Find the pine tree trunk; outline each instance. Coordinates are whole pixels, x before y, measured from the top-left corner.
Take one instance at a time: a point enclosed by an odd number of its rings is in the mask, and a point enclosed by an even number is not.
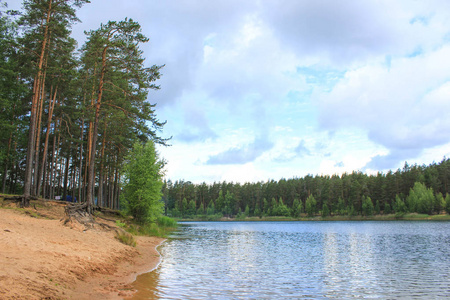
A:
[[[56,150],[56,164],[57,168],[55,170],[55,177],[57,180],[56,189],[55,187],[56,193],[59,197],[61,194],[61,177],[62,179],[61,173],[62,169],[61,165],[60,149]],[[59,148],[61,137],[60,133],[59,132],[58,135],[57,145]]]
[[[78,188],[78,202],[81,202],[82,198],[82,188],[83,178],[82,174],[83,166],[82,161],[83,163],[83,149],[84,129],[84,117],[82,120],[80,136],[80,141],[79,165],[79,169]]]
[[[105,156],[104,158],[105,152],[106,135],[107,129],[107,123],[105,122],[104,130],[103,135],[102,146],[100,162],[101,162],[100,168],[99,181],[98,201],[98,205],[101,206],[105,205],[104,204],[103,185],[103,174],[104,162]]]
[[[68,182],[68,177],[69,165],[70,159],[69,154],[66,159],[65,169],[64,174],[64,180],[63,197],[63,201],[66,201],[67,192]]]
[[[6,193],[6,185],[8,169],[8,164],[10,161],[10,151],[11,153],[12,138],[13,134],[12,131],[8,140],[8,145],[6,158],[5,162],[3,178],[2,187],[2,192],[5,193]]]
[[[120,190],[121,192],[120,185],[120,171],[118,174],[118,179],[117,190],[116,194],[117,196],[117,201],[118,205],[117,206],[119,210],[120,208]]]
[[[97,101],[95,107],[96,108],[95,113],[94,126],[92,142],[92,146],[90,150],[91,156],[90,154],[89,169],[88,188],[87,203],[88,201],[87,207],[88,213],[92,213],[92,207],[94,203],[94,187],[95,173],[94,175],[95,169],[95,156],[98,133],[99,117],[103,91],[104,78],[106,71],[106,52],[108,48],[104,47],[102,55],[102,70],[100,76]]]
[[[46,72],[44,72],[42,84],[41,89],[41,95],[38,100],[38,110],[36,131],[35,135],[36,139],[35,150],[35,158],[34,163],[35,161],[34,172],[34,178],[32,187],[32,193],[35,197],[38,193],[38,179],[39,161],[40,147],[41,129],[43,109],[43,105],[45,96],[45,84]]]
[[[89,177],[89,169],[91,154],[93,135],[94,122],[92,122],[92,118],[89,118],[89,128],[87,146],[86,155],[86,159],[84,175],[84,180],[83,185],[84,193],[83,191],[85,201],[89,201],[87,199],[87,189]],[[91,100],[91,106],[89,107],[94,107],[95,101],[95,85],[94,81],[92,85]],[[93,72],[95,75],[96,71],[96,65],[95,63]]]
[[[49,195],[48,189],[49,175],[49,169],[48,171],[49,166],[49,162],[47,160],[46,162],[46,166],[44,169],[43,177],[42,182],[42,198],[47,199],[49,199],[48,195]]]
[[[49,186],[50,184],[50,194],[49,192],[50,199],[54,199],[55,198],[54,189],[54,178],[56,166],[55,163],[56,152],[55,154],[56,144],[56,125],[55,123],[53,134],[54,134],[53,139],[52,158],[50,165],[49,171],[50,175]]]
[[[29,206],[29,198],[31,194],[32,180],[32,175],[34,152],[35,141],[36,119],[36,114],[38,102],[40,84],[43,73],[43,65],[46,52],[46,46],[48,38],[49,25],[50,21],[51,15],[52,0],[49,0],[49,10],[48,8],[45,24],[44,34],[41,47],[41,51],[38,63],[38,72],[35,78],[33,89],[32,105],[31,109],[29,133],[27,149],[26,168],[25,173],[22,206]]]
[[[72,162],[73,166],[72,170],[70,187],[69,190],[71,191],[72,201],[75,202],[76,202],[75,192],[76,180],[76,173],[77,171],[75,165],[75,160],[76,159],[72,158]]]
[[[37,194],[39,197],[41,190],[41,180],[43,180],[44,168],[46,163],[48,150],[48,145],[50,132],[53,113],[54,108],[56,99],[57,91],[57,86],[54,93],[53,100],[51,99],[50,98],[51,102],[49,106],[49,111],[47,125],[46,137],[45,138],[43,154],[41,165],[38,178],[37,179]]]
[[[116,204],[116,209],[120,208],[119,207],[118,189],[118,169],[116,166],[115,170],[114,187],[114,201]]]

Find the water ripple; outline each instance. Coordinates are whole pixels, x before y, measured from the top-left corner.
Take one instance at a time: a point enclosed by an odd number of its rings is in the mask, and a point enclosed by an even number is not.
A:
[[[164,259],[157,270],[139,277],[135,286],[139,291],[135,299],[300,299],[361,299],[371,298],[394,299],[400,298],[417,299],[450,298],[450,223],[426,222],[261,222],[257,223],[235,222],[222,222],[198,223],[193,222],[183,225],[178,235],[160,247]]]

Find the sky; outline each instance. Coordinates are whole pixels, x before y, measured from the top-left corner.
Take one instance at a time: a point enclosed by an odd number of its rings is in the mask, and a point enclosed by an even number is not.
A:
[[[159,119],[167,122],[161,135],[172,138],[169,147],[158,147],[159,154],[167,161],[165,179],[190,181],[194,183],[221,181],[245,183],[316,175],[328,175],[359,171],[371,174],[402,168],[406,161],[410,164],[429,164],[450,156],[450,0],[415,1],[411,0],[352,0],[272,0],[175,0],[171,1],[149,0],[93,0],[77,12],[81,22],[73,27],[73,34],[81,47],[85,40],[84,31],[95,29],[111,20],[120,21],[127,17],[139,22],[150,42],[142,45],[147,65],[165,65],[158,83],[162,89],[150,92],[148,102],[157,103],[156,112]],[[9,0],[10,8],[20,6],[20,0]]]

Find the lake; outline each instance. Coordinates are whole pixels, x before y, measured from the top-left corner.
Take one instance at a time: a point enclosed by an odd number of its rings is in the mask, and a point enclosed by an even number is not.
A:
[[[326,298],[339,299],[359,298],[404,299],[429,299],[450,298],[450,222],[402,221],[357,221],[320,222],[183,222],[176,234],[159,248],[162,255],[162,261],[158,268],[151,272],[139,276],[133,286],[138,290],[134,299],[320,299]]]

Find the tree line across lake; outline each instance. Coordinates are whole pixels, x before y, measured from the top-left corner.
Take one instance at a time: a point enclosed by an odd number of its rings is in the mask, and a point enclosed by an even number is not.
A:
[[[383,214],[394,214],[401,215],[407,212],[414,212],[426,214],[437,214],[445,211],[450,213],[450,159],[445,158],[439,163],[434,163],[427,166],[411,165],[405,164],[403,169],[370,175],[359,172],[348,174],[330,176],[326,175],[315,176],[309,175],[302,178],[285,179],[243,184],[238,183],[216,182],[212,184],[194,184],[188,181],[166,181],[163,186],[163,197],[166,213],[170,216],[184,218],[193,218],[216,219],[220,217],[273,216],[298,217],[320,215],[325,216],[336,215],[347,216]]]

